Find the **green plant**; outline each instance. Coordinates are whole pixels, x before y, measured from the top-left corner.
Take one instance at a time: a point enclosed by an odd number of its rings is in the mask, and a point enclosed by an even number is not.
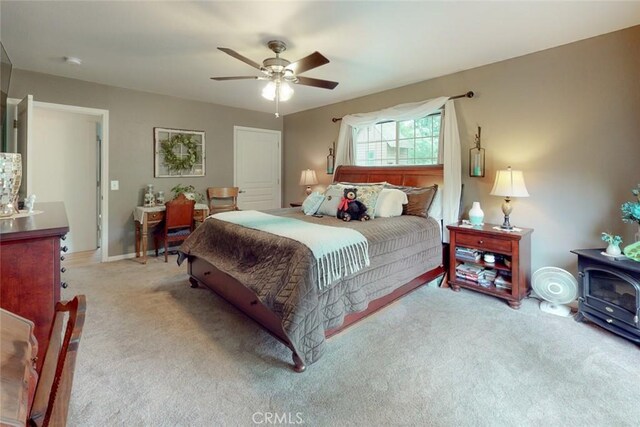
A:
[[[632,194],[635,196],[636,200],[635,202],[626,202],[621,205],[622,217],[623,222],[632,223],[636,223],[640,225],[640,184],[638,184],[637,188],[632,190]]]
[[[622,240],[621,236],[615,235],[615,236],[611,234],[603,232],[601,235],[601,239],[609,244],[611,244],[615,246],[618,246],[621,242],[622,244]]]
[[[198,204],[204,200],[204,196],[200,193],[196,191],[194,185],[186,185],[178,184],[171,189],[174,198],[178,196],[178,195],[182,193],[186,193],[193,194],[195,200]]]

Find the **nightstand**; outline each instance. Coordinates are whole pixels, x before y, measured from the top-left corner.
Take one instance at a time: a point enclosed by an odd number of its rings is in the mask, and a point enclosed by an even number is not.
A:
[[[303,202],[291,202],[290,205],[290,207],[301,207]]]
[[[517,231],[505,231],[493,228],[499,226],[492,224],[486,224],[482,226],[469,226],[459,223],[446,226],[450,230],[449,262],[449,284],[455,292],[464,288],[495,296],[507,300],[511,308],[518,309],[521,304],[521,300],[530,294],[531,255],[531,235],[533,229],[522,228]],[[495,261],[491,263],[484,261],[484,254],[493,254]]]

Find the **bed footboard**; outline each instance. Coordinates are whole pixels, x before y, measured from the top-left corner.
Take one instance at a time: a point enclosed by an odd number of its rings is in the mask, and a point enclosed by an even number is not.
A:
[[[282,327],[281,320],[260,301],[255,293],[234,278],[221,271],[206,261],[196,257],[188,257],[188,272],[190,276],[189,280],[193,288],[203,285],[213,291],[243,313],[252,319],[285,345],[292,350],[293,368],[296,372],[303,372],[306,368],[303,361],[295,351],[293,346]]]

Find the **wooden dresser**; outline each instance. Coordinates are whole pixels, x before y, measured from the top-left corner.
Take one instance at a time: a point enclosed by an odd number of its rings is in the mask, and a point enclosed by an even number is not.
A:
[[[65,209],[62,202],[38,203],[34,209],[43,213],[12,219],[0,219],[0,275],[2,282],[0,289],[0,307],[34,322],[35,326],[34,333],[39,345],[37,365],[37,372],[41,372],[45,352],[48,346],[50,329],[54,317],[55,305],[60,299],[61,250],[66,251],[65,247],[61,247],[61,241],[69,230]]]

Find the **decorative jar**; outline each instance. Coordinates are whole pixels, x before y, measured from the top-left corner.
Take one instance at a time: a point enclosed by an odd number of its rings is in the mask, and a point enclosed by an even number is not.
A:
[[[156,196],[155,203],[158,205],[164,205],[165,203],[165,198],[164,191],[158,191],[157,195]]]
[[[473,202],[472,207],[469,212],[469,220],[472,225],[483,225],[484,215],[484,213],[480,206],[480,202]]]
[[[151,207],[155,206],[155,197],[154,193],[153,186],[154,185],[151,184],[147,185],[146,193],[144,195],[144,206],[147,207]]]

